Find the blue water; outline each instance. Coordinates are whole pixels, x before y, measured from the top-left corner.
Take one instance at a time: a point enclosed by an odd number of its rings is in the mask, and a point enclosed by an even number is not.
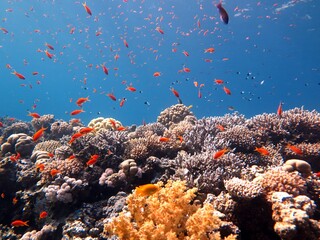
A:
[[[56,0],[48,1],[24,0],[16,1],[12,0],[0,2],[1,19],[0,27],[8,29],[7,35],[0,30],[0,95],[0,115],[29,120],[28,111],[44,114],[54,114],[56,119],[71,119],[70,112],[78,108],[74,102],[80,97],[89,97],[90,101],[82,105],[85,112],[76,116],[86,123],[91,119],[99,116],[116,118],[126,125],[153,122],[162,110],[178,102],[170,90],[172,86],[179,92],[182,101],[186,106],[193,105],[192,110],[197,117],[223,115],[232,111],[238,111],[248,117],[258,114],[275,112],[281,100],[284,110],[302,106],[306,109],[319,111],[320,65],[320,2],[315,0],[293,1],[224,1],[223,5],[229,14],[229,24],[225,25],[220,21],[219,14],[215,5],[219,1],[134,1],[88,0],[87,5],[91,8],[92,16],[88,15],[80,2]],[[221,86],[214,83],[214,79],[222,79],[231,91],[232,95],[226,95]],[[48,50],[55,56],[50,60],[44,53],[46,42],[53,46],[54,50]],[[201,90],[202,98],[198,98],[198,90],[194,85],[194,80],[205,85]],[[27,78],[22,81],[11,73],[13,68]],[[124,89],[131,83],[136,88],[137,92],[131,92]],[[105,94],[113,92],[118,101],[111,101]],[[105,74],[100,66],[104,63],[109,70],[109,75]],[[184,66],[190,68],[190,73],[178,73]],[[203,51],[211,46],[216,49],[212,54]],[[118,104],[123,97],[127,100],[122,108]],[[160,77],[152,77],[155,71],[162,72]],[[164,35],[157,32],[156,27],[163,29]],[[123,38],[128,42],[129,48],[124,47]],[[187,57],[181,51],[188,51],[191,56]],[[117,53],[120,57],[116,62],[114,57]],[[103,32],[100,36],[96,36],[97,31]],[[74,26],[74,34],[69,33]],[[204,62],[208,58],[213,62]],[[36,70],[38,75],[31,75]],[[5,67],[10,64],[11,70]],[[200,27],[196,26],[199,19]]]

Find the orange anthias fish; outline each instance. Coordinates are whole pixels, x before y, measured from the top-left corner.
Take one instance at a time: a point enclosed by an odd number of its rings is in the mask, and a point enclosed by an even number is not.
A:
[[[82,106],[85,102],[90,101],[89,98],[90,97],[83,98],[85,97],[80,97],[82,98],[78,98],[78,101],[77,99],[76,103],[79,107],[83,107]]]
[[[224,86],[223,88],[224,92],[228,95],[231,95],[231,90],[228,88]]]
[[[54,48],[51,44],[45,43],[45,46],[52,50],[54,50]]]
[[[111,100],[116,101],[117,100],[113,93],[110,93],[106,94]]]
[[[47,57],[51,59],[52,59],[53,55],[54,54],[51,54],[47,49],[44,51]]]
[[[216,79],[213,81],[217,84],[223,84],[224,82],[224,81],[220,79]]]
[[[205,49],[204,53],[212,53],[216,50],[212,47]]]
[[[177,92],[174,88],[172,88],[170,89],[173,94],[178,98],[180,97],[179,92],[178,94],[178,90]]]
[[[47,128],[42,127],[42,128],[39,129],[33,136],[33,141],[37,141],[38,139],[42,137],[44,132]]]
[[[85,1],[83,4],[82,2],[83,7],[84,7],[86,12],[91,16],[92,14],[91,10],[87,5]]]
[[[29,112],[28,116],[30,116],[34,118],[40,118],[40,115],[37,113],[35,113]]]
[[[159,140],[161,142],[168,142],[170,139],[171,138],[165,137],[160,137]]]
[[[146,184],[144,185],[143,185],[136,187],[135,191],[137,195],[142,196],[149,196],[157,192],[161,189],[160,187],[154,184]]]
[[[87,166],[91,166],[95,164],[96,164],[97,161],[99,157],[99,155],[95,154],[96,155],[92,155],[91,157],[86,163]]]
[[[122,107],[123,107],[124,104],[126,100],[126,98],[122,98],[119,104],[121,108]]]
[[[117,131],[123,131],[127,129],[127,128],[123,126],[119,126],[117,129]]]
[[[282,104],[284,103],[280,102],[277,110],[277,114],[280,118],[282,116],[282,112],[283,112],[282,108]]]
[[[164,34],[164,32],[160,27],[156,27],[156,32],[157,30],[160,34]]]
[[[25,76],[20,73],[19,73],[15,71],[11,73],[13,74],[19,78],[20,79],[24,80],[25,78]]]
[[[126,90],[133,92],[137,91],[135,90],[137,89],[131,86],[127,86]]]
[[[77,109],[73,111],[69,114],[72,115],[76,115],[81,113],[85,111],[82,109]]]
[[[229,151],[227,148],[223,148],[225,149],[220,150],[213,155],[213,158],[216,159],[220,158],[222,156]]]
[[[262,155],[265,156],[269,155],[269,151],[266,149],[262,147],[259,148],[257,147],[256,146],[255,151],[256,151]]]
[[[74,134],[71,136],[71,137],[70,141],[67,143],[71,144],[77,139],[83,136],[85,134],[83,134],[79,132]]]
[[[56,169],[52,169],[50,172],[50,175],[53,177],[60,173],[60,170]]]
[[[303,153],[301,149],[297,147],[290,144],[287,144],[287,146],[290,150],[299,155],[303,155]]]
[[[153,75],[154,77],[158,77],[162,75],[161,74],[160,72],[154,72]]]
[[[16,220],[12,222],[11,225],[11,226],[16,227],[29,226],[28,223],[28,221]]]
[[[42,211],[39,215],[39,219],[42,219],[47,217],[48,215],[49,214],[45,211]]]
[[[81,128],[79,132],[79,133],[83,135],[83,134],[87,134],[93,131],[95,131],[95,129],[90,127],[83,127],[85,128]]]
[[[15,162],[20,159],[21,155],[20,157],[20,153],[15,154],[17,155],[12,155],[8,158],[13,162]]]
[[[107,67],[103,64],[101,65],[102,67],[102,69],[105,74],[108,75],[109,71]]]

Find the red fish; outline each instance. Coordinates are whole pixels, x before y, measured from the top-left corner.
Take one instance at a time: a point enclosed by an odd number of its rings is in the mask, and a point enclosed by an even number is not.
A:
[[[44,132],[47,128],[42,127],[42,128],[39,129],[33,136],[33,141],[37,141],[38,139],[42,137]]]
[[[15,71],[11,74],[14,74],[16,76],[20,79],[24,80],[25,78],[23,74],[22,76],[22,74]]]
[[[12,222],[11,225],[11,226],[16,227],[29,226],[28,223],[28,221],[16,220]]]
[[[126,98],[122,98],[119,105],[120,105],[121,108],[124,104],[126,100]]]
[[[156,28],[156,29],[160,34],[164,34],[164,31],[159,27]]]
[[[87,134],[93,131],[95,131],[95,129],[90,127],[83,127],[85,128],[81,128],[79,131],[80,134]]]
[[[178,91],[177,91],[173,88],[170,89],[173,94],[178,98],[180,97]]]
[[[183,67],[183,71],[187,73],[191,72],[191,69],[187,67]]]
[[[71,137],[70,141],[67,143],[71,144],[78,138],[82,137],[83,135],[83,134],[79,132],[74,134],[71,136]]]
[[[156,77],[162,76],[161,75],[161,73],[159,72],[154,72],[153,76]]]
[[[28,116],[30,116],[34,118],[40,118],[40,115],[39,114],[34,112],[35,113],[29,112]]]
[[[54,54],[51,54],[47,49],[44,51],[47,57],[51,59],[52,59],[53,55]]]
[[[161,142],[168,142],[170,139],[171,138],[165,137],[160,137],[159,140]]]
[[[216,50],[212,47],[205,49],[205,51],[203,52],[208,53],[212,53]]]
[[[71,115],[75,115],[79,114],[83,112],[86,112],[82,109],[77,109],[73,111],[69,114]]]
[[[189,56],[189,53],[188,52],[184,50],[182,53],[187,57]]]
[[[129,46],[126,40],[124,38],[123,42],[126,48],[127,47],[128,49]]]
[[[107,75],[108,75],[108,69],[105,65],[101,65],[104,73]]]
[[[224,82],[224,81],[220,79],[216,79],[213,81],[217,84],[223,84]]]
[[[52,50],[54,50],[54,47],[51,45],[47,43],[45,43],[45,46]]]
[[[127,129],[127,128],[123,126],[120,126],[116,129],[119,131],[123,131]]]
[[[269,151],[266,149],[262,147],[258,148],[257,146],[255,149],[255,151],[256,151],[260,153],[261,155],[265,156],[269,155]]]
[[[86,11],[91,17],[92,14],[91,9],[87,6],[86,2],[82,3],[82,4]]]
[[[113,93],[110,93],[106,94],[111,100],[116,101],[116,98]]]
[[[224,92],[228,95],[231,95],[231,93],[230,89],[224,86],[223,88]]]
[[[50,175],[53,177],[60,173],[60,170],[56,169],[52,169],[50,172]]]
[[[218,159],[219,158],[229,151],[226,147],[225,149],[223,149],[215,153],[213,156],[214,159]]]
[[[95,164],[97,161],[99,157],[99,155],[95,154],[96,155],[92,155],[88,161],[86,163],[87,166],[91,166]]]
[[[284,103],[280,102],[277,110],[277,114],[280,118],[282,115],[283,109],[282,108],[282,104]]]
[[[303,153],[301,149],[297,147],[290,144],[287,144],[287,146],[290,150],[299,155],[303,155]]]
[[[45,211],[42,211],[39,215],[39,219],[42,219],[47,217],[48,215],[49,214]]]
[[[132,92],[135,92],[136,90],[137,89],[131,86],[129,86],[125,89]]]
[[[220,18],[223,23],[228,24],[229,20],[229,17],[227,11],[222,7],[222,3],[221,2],[217,4],[216,7],[218,8],[220,16]]]
[[[76,103],[79,107],[83,107],[82,106],[85,102],[90,101],[89,98],[89,97],[84,98],[82,97],[83,98],[78,98],[78,101],[77,99]]]

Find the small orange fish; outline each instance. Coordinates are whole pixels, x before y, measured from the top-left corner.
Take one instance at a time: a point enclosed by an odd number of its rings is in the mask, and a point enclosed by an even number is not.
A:
[[[39,219],[42,219],[47,217],[48,215],[49,214],[45,211],[42,211],[39,215]]]
[[[70,141],[67,143],[71,144],[77,139],[83,136],[83,134],[79,132],[74,134],[71,136],[71,137]]]
[[[5,198],[5,194],[3,193],[1,193],[1,198],[4,199]]]
[[[38,75],[40,73],[38,72],[32,72],[32,75]]]
[[[177,138],[180,142],[181,144],[183,141],[183,137],[181,136],[177,136]]]
[[[99,155],[95,154],[96,155],[92,155],[91,157],[86,163],[87,166],[91,166],[95,164],[97,161],[99,157]]]
[[[11,226],[16,227],[29,226],[28,223],[29,221],[16,220],[12,222],[11,225]]]
[[[117,131],[122,131],[126,130],[126,127],[122,126],[119,126],[117,129]]]
[[[54,54],[51,54],[47,49],[44,51],[47,57],[51,59],[52,59],[53,55]]]
[[[120,105],[121,108],[124,104],[126,100],[126,98],[122,98],[119,105]]]
[[[33,141],[37,141],[38,139],[42,137],[44,132],[47,128],[42,127],[42,128],[39,129],[33,136]]]
[[[123,42],[126,48],[130,47],[129,46],[126,40],[124,38]]]
[[[149,196],[157,192],[161,189],[160,187],[154,184],[146,184],[144,185],[143,185],[136,187],[135,191],[137,195],[144,196]]]
[[[92,14],[91,10],[87,5],[85,1],[83,4],[82,2],[83,7],[84,7],[86,12],[91,16]]]
[[[30,116],[34,118],[40,118],[40,115],[37,113],[35,113],[29,112],[28,116]]]
[[[54,47],[51,45],[47,43],[45,43],[45,46],[52,50],[54,50]]]
[[[303,153],[301,149],[297,147],[290,144],[287,144],[287,146],[290,150],[299,155],[303,155]]]
[[[204,53],[212,53],[216,50],[212,47],[205,49]]]
[[[54,154],[49,152],[46,154],[51,158],[55,157],[54,156]]]
[[[83,134],[87,134],[93,131],[95,131],[95,129],[90,127],[83,127],[85,128],[81,128],[79,132],[79,133],[83,135]]]
[[[173,88],[170,89],[173,94],[178,98],[180,97],[178,91],[177,91]]]
[[[187,73],[191,72],[191,69],[187,67],[183,67],[183,69],[182,70]]]
[[[60,170],[56,169],[52,169],[50,172],[50,175],[53,177],[60,173]]]
[[[17,204],[18,200],[15,196],[12,200],[13,205]]]
[[[11,73],[13,74],[19,78],[20,79],[24,80],[25,78],[25,76],[20,73],[19,73],[15,71]]]
[[[266,149],[262,147],[259,148],[257,147],[256,146],[255,151],[256,151],[262,155],[265,156],[269,155],[269,151]]]
[[[78,101],[77,99],[76,103],[79,107],[83,107],[82,106],[85,102],[90,101],[89,98],[90,97],[83,98],[85,97],[80,97],[82,98],[78,98]]]
[[[282,104],[284,103],[280,102],[277,110],[277,114],[280,118],[282,116],[282,112],[283,112],[282,108]]]
[[[12,155],[8,158],[13,162],[15,162],[20,159],[21,155],[20,157],[20,153],[15,154],[17,155]]]
[[[156,32],[157,30],[160,34],[164,34],[164,32],[160,27],[156,27]]]
[[[159,140],[161,142],[168,142],[170,139],[171,138],[165,137],[160,137]]]
[[[154,77],[158,77],[162,75],[161,74],[160,72],[154,72],[153,75]]]
[[[216,159],[220,158],[222,156],[229,151],[226,147],[225,149],[220,150],[213,155],[213,158]]]
[[[102,67],[102,69],[105,74],[108,75],[109,71],[107,67],[103,64],[101,65]]]
[[[109,121],[112,125],[115,130],[116,128],[116,121],[112,119],[109,119]]]
[[[135,90],[137,89],[131,86],[127,86],[126,90],[133,92],[137,91]]]
[[[228,88],[224,86],[223,88],[224,92],[228,95],[231,95],[231,90]]]
[[[182,53],[187,57],[190,56],[188,52],[184,50]]]
[[[67,160],[71,160],[76,158],[76,156],[74,155],[72,155],[68,157]]]
[[[75,115],[85,112],[83,109],[77,109],[73,111],[69,114],[71,115]]]
[[[213,81],[217,84],[223,84],[224,82],[224,81],[220,79],[216,79]]]
[[[113,93],[110,93],[106,94],[111,100],[116,101],[117,100]]]
[[[225,131],[225,130],[224,126],[223,126],[219,124],[216,126],[220,131]]]

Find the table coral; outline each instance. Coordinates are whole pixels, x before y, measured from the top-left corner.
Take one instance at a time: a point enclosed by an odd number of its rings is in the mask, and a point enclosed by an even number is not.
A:
[[[222,239],[220,233],[221,229],[224,224],[214,213],[212,205],[206,204],[202,207],[191,203],[195,196],[197,188],[188,189],[183,181],[169,181],[165,186],[160,182],[156,184],[161,189],[157,192],[147,197],[141,197],[135,192],[127,197],[128,211],[120,213],[118,217],[114,218],[105,225],[105,232],[111,235],[115,234],[121,239],[185,239]],[[227,237],[235,239],[235,235],[231,234]]]

